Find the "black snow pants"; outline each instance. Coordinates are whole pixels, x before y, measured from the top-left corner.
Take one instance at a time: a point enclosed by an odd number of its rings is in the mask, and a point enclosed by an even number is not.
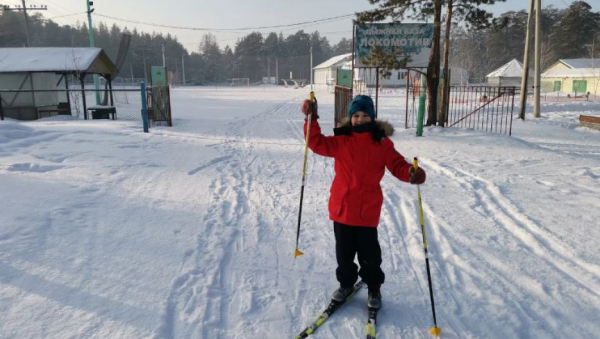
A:
[[[336,276],[341,286],[346,287],[352,286],[360,276],[365,283],[370,287],[378,287],[384,283],[385,275],[381,268],[382,259],[381,254],[381,249],[378,240],[377,228],[373,227],[369,227],[349,226],[338,222],[334,222],[334,229],[336,241],[336,257],[338,266],[336,270]],[[356,255],[358,255],[359,270],[354,261]]]

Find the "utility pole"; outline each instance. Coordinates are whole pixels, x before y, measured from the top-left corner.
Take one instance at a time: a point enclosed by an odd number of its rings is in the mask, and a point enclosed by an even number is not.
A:
[[[27,11],[25,0],[22,0],[23,12],[25,20],[26,36],[27,43],[27,47],[30,47],[29,29],[29,25]]]
[[[276,85],[279,84],[278,67],[278,58],[276,55],[275,59],[276,63],[275,67],[276,69],[275,68],[276,78]]]
[[[182,77],[184,87],[186,85],[185,68],[185,64],[184,59],[185,55],[186,54],[182,55]]]
[[[39,6],[31,5],[28,9],[25,0],[22,0],[22,7],[14,7],[12,8],[8,5],[1,5],[4,11],[23,11],[25,21],[26,43],[26,47],[30,47],[30,41],[29,22],[27,12],[29,10],[47,10],[47,6],[43,5]]]
[[[94,10],[94,9],[90,7],[93,6],[93,1],[87,0],[86,1],[88,21],[88,30],[90,43],[90,47],[95,47],[94,34],[93,26],[92,21],[91,14]],[[93,74],[95,93],[96,101],[96,105],[100,105],[99,81],[97,74]]]
[[[540,111],[540,99],[541,71],[540,67],[541,59],[541,0],[537,0],[536,5],[536,11],[535,34],[535,78],[534,101],[534,117],[537,118],[541,116]]]
[[[134,75],[133,70],[132,63],[130,63],[130,68],[131,76],[132,86],[134,83]]]
[[[592,73],[595,75],[593,76],[598,76],[597,72],[596,74],[595,54],[595,41],[598,36],[600,36],[600,32],[599,32],[595,34],[592,39],[592,54],[591,52],[592,60]],[[594,88],[594,95],[596,95],[598,94],[597,90],[598,86],[598,81],[596,81]]]
[[[163,41],[162,48],[162,55],[163,67],[166,67],[165,56],[165,44]]]
[[[311,89],[312,91],[313,83],[313,47],[311,43],[310,50],[310,79]]]
[[[146,56],[145,54],[147,47],[145,44],[142,49],[143,56],[144,74],[144,79],[147,84],[148,82],[147,71]]]
[[[529,53],[531,41],[531,24],[533,15],[534,5],[534,0],[530,0],[529,12],[528,16],[527,25],[526,35],[524,56],[523,63],[523,69],[521,86],[520,101],[520,105],[518,118],[524,120],[525,120],[525,114],[528,90],[529,64]]]

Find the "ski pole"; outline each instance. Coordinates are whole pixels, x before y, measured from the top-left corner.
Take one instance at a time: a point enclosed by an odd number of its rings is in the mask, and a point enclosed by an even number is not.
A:
[[[300,232],[301,220],[303,201],[304,190],[305,186],[306,172],[308,151],[309,147],[308,146],[309,142],[311,121],[312,115],[312,110],[307,117],[307,127],[305,140],[304,159],[302,177],[302,184],[301,189],[299,211],[297,228],[296,247],[294,253],[294,257],[298,257],[304,254],[298,249]],[[314,103],[315,99],[314,91],[310,91],[310,101]]]
[[[442,330],[437,325],[437,321],[436,317],[434,299],[430,269],[428,253],[427,244],[427,240],[423,213],[422,202],[421,198],[420,185],[417,185],[418,200],[419,210],[420,223],[422,232],[423,244],[424,251],[426,263],[426,267],[431,305],[433,317],[434,326],[429,329],[429,331],[432,335],[437,337],[441,334]],[[416,173],[418,166],[418,160],[415,156],[413,160],[413,165]]]

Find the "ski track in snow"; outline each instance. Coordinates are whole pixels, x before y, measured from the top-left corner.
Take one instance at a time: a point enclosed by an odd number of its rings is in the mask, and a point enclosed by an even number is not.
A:
[[[13,250],[1,252],[0,269],[9,276],[0,279],[6,289],[17,302],[22,294],[46,297],[59,304],[55,311],[71,317],[69,307],[89,313],[96,321],[80,316],[70,323],[72,337],[153,337],[157,339],[208,338],[213,339],[294,337],[324,308],[335,286],[334,236],[327,211],[329,189],[334,175],[333,160],[309,153],[299,249],[306,255],[294,258],[304,144],[302,115],[298,111],[303,98],[277,99],[263,110],[240,118],[219,120],[214,134],[185,131],[185,124],[178,129],[156,128],[144,142],[129,138],[131,131],[39,131],[26,125],[0,125],[10,131],[0,137],[0,174],[20,178],[46,178],[54,183],[70,178],[68,199],[37,219],[19,215],[21,228],[9,229],[0,234],[0,245]],[[495,155],[492,147],[477,148],[477,132],[446,129],[445,148],[436,147],[436,129],[420,140],[400,130],[394,138],[396,147],[405,157],[422,150],[430,155],[420,157],[422,166],[428,171],[428,182],[421,187],[438,323],[445,339],[522,338],[594,338],[598,336],[600,293],[600,268],[596,252],[588,254],[593,242],[579,245],[567,233],[592,231],[598,212],[578,215],[576,221],[592,223],[565,228],[551,223],[552,211],[531,211],[519,183],[526,182],[547,199],[575,204],[600,196],[598,156],[600,148],[592,139],[496,138],[497,142],[523,146],[518,160]],[[378,338],[431,338],[427,331],[432,324],[429,294],[415,186],[400,182],[387,173],[382,183],[384,199],[379,232],[386,281],[382,289],[384,306],[378,318]],[[317,331],[314,338],[364,338],[366,315],[366,288]],[[457,159],[452,144],[453,139],[475,137],[474,150],[482,153]],[[151,220],[126,221],[124,228],[108,225],[122,220],[105,216],[96,205],[121,211],[120,218],[142,218],[148,213]],[[146,250],[165,251],[161,242],[145,245],[155,237],[171,233],[189,238],[164,239],[165,248],[182,244],[183,248],[155,254]],[[158,266],[175,262],[154,292],[152,284],[159,274],[146,272],[151,265]],[[575,159],[568,173],[579,178],[573,182],[557,169],[547,169],[539,164],[566,164]],[[119,157],[111,153],[120,150],[149,150],[155,152]],[[522,176],[513,169],[519,166],[537,169],[536,176]],[[53,338],[61,323],[36,332]],[[139,209],[129,202],[138,199],[154,209]],[[332,128],[328,117],[320,120],[325,135]],[[118,263],[107,247],[128,259]],[[92,145],[103,151],[70,147],[74,145]],[[152,221],[149,236],[139,224]],[[55,275],[41,274],[48,266],[55,266]],[[326,99],[320,101],[325,115],[330,111]],[[502,170],[486,171],[486,166],[502,166]],[[137,269],[137,263],[157,261]],[[473,145],[464,139],[458,146]],[[159,261],[166,252],[169,260]],[[379,102],[385,108],[387,98]]]
[[[553,274],[559,274],[562,287],[544,286],[529,272],[525,272],[516,279],[513,273],[515,267],[499,258],[489,255],[484,255],[485,250],[475,251],[467,247],[457,250],[455,244],[470,243],[466,235],[463,239],[456,233],[450,233],[443,230],[453,228],[425,202],[424,208],[433,236],[435,248],[439,248],[443,258],[435,262],[444,264],[437,267],[443,274],[438,286],[464,286],[479,287],[468,292],[488,296],[484,299],[493,300],[495,295],[516,295],[515,300],[527,299],[527,295],[534,295],[538,299],[531,305],[527,306],[515,302],[507,309],[511,312],[500,312],[494,314],[522,324],[521,333],[540,331],[549,337],[558,338],[569,337],[574,330],[567,328],[558,328],[551,322],[539,324],[536,319],[561,316],[571,318],[573,322],[577,322],[577,317],[567,314],[562,314],[561,305],[557,303],[556,296],[567,298],[561,302],[578,302],[568,295],[564,295],[559,291],[564,288],[573,289],[598,303],[600,287],[600,267],[592,263],[585,262],[579,259],[535,222],[531,220],[504,195],[497,186],[485,179],[456,167],[427,160],[423,165],[447,177],[454,183],[464,188],[463,192],[475,192],[473,210],[478,212],[504,236],[513,237],[509,242],[515,244],[535,261],[541,261],[543,269],[551,269]],[[449,314],[444,314],[442,319],[451,324],[452,331],[460,337],[466,327],[459,325],[459,319]],[[473,267],[459,257],[475,257],[484,264],[480,267]],[[593,337],[593,332],[584,333],[580,328],[578,333],[582,338]],[[495,285],[487,285],[486,290],[481,288],[491,276]],[[442,295],[454,294],[451,289],[441,288]],[[461,301],[452,295],[456,308],[460,309]],[[520,332],[504,333],[505,337],[513,337]],[[497,236],[491,236],[490,241],[498,241]],[[450,238],[455,245],[451,245]]]
[[[206,233],[200,236],[195,254],[187,257],[196,268],[176,279],[167,309],[164,337],[172,339],[198,335],[214,338],[228,338],[227,330],[242,326],[250,337],[263,335],[276,319],[263,319],[263,327],[244,320],[244,313],[257,306],[251,283],[243,280],[243,269],[236,265],[243,253],[259,245],[267,232],[274,232],[273,237],[296,238],[292,228],[297,212],[296,187],[271,183],[290,171],[298,173],[294,162],[278,162],[272,151],[282,147],[301,156],[303,149],[302,120],[297,118],[297,102],[277,104],[259,116],[231,123],[228,129],[236,132],[228,134],[213,146],[225,154],[189,172],[194,173],[215,165],[221,176],[212,186],[211,203],[205,221]],[[531,273],[526,271],[516,280],[510,272],[516,268],[501,259],[469,247],[469,236],[447,232],[452,228],[425,197],[424,204],[438,320],[447,338],[478,338],[485,337],[478,322],[485,322],[491,312],[502,321],[518,323],[520,328],[496,328],[500,337],[512,337],[536,331],[555,338],[568,334],[571,330],[558,328],[551,323],[537,323],[537,319],[548,317],[566,317],[576,321],[574,316],[562,313],[555,301],[558,295],[564,303],[578,303],[560,292],[561,288],[576,289],[597,301],[599,286],[599,266],[580,259],[523,212],[492,183],[460,168],[427,159],[422,164],[466,193],[461,199],[472,200],[470,206],[460,212],[479,217],[486,223],[493,223],[496,233],[488,241],[510,240],[512,246],[532,257],[531,262],[538,262],[565,281],[558,289],[541,285]],[[380,338],[428,338],[427,328],[431,325],[430,302],[414,188],[390,179],[386,179],[380,236],[388,280],[384,290],[386,306],[380,314]],[[331,289],[314,284],[331,280],[329,272],[317,279],[313,273],[294,283],[302,286],[294,292],[295,308],[283,312],[300,326],[289,329],[293,334],[302,329],[321,309]],[[364,308],[359,305],[365,296],[358,296],[343,312],[318,331],[320,336],[325,338],[344,337],[360,337],[364,326]],[[328,188],[333,177],[332,160],[311,154],[308,160],[308,182],[304,209],[310,209],[311,203],[326,204],[327,198],[315,191],[321,188]],[[304,214],[301,246],[311,247],[314,242],[333,242],[326,214],[308,216]],[[272,143],[252,136],[260,131],[260,120],[283,117],[284,130],[294,142]],[[220,234],[216,233],[219,228],[236,224],[259,223],[259,234],[250,236],[243,230]],[[213,248],[235,249],[234,253],[202,254],[202,241],[208,239],[227,239]],[[285,285],[279,273],[293,268],[282,266],[277,254],[271,263],[275,272],[273,285],[285,292]],[[516,300],[527,299],[528,294],[537,298],[530,306],[497,297],[505,294],[517,296]],[[318,259],[305,258],[307,273],[318,267]],[[205,309],[203,316],[190,317],[185,309]],[[256,202],[273,214],[267,217],[256,212],[262,209],[252,207]],[[468,303],[482,303],[476,314],[465,314],[471,307]],[[203,263],[220,262],[214,270],[201,269]],[[395,300],[404,300],[395,290],[413,297],[400,304],[393,304]],[[477,267],[463,257],[475,258],[481,266]],[[586,156],[594,151],[588,152],[577,149],[577,155]],[[285,303],[278,295],[271,303]],[[231,206],[224,201],[233,201],[244,206]],[[234,296],[228,300],[220,299],[220,295]],[[496,283],[492,286],[485,284],[489,278]],[[252,150],[256,147],[261,148],[260,156]],[[212,297],[210,290],[222,291]],[[232,310],[232,303],[243,305]],[[465,302],[465,294],[473,299]]]
[[[301,141],[289,145],[273,142],[256,142],[251,134],[260,129],[260,119],[268,119],[279,114],[297,114],[296,104],[291,107],[282,102],[270,108],[259,116],[232,122],[227,126],[228,134],[213,146],[222,155],[187,173],[193,175],[210,166],[216,166],[218,177],[210,186],[210,202],[207,214],[202,223],[204,232],[198,235],[196,248],[186,254],[182,268],[185,272],[174,280],[171,293],[168,298],[163,323],[157,332],[156,338],[228,338],[227,330],[240,326],[245,312],[249,311],[258,300],[254,300],[252,283],[243,271],[252,267],[242,267],[236,264],[238,257],[260,245],[262,238],[270,238],[269,232],[274,232],[277,237],[283,230],[283,224],[292,222],[290,216],[294,211],[285,207],[294,203],[286,190],[282,192],[269,182],[288,171],[295,164],[277,161],[274,157],[266,156],[262,148],[259,153],[252,152],[255,146],[267,145],[271,147],[297,150],[301,145]],[[266,206],[272,215],[261,215],[260,210]],[[266,230],[274,222],[279,225],[279,229]],[[218,242],[207,247],[205,242],[210,239]],[[234,305],[242,310],[233,310]],[[276,260],[275,267],[280,266]],[[280,203],[283,198],[286,204]],[[258,221],[259,227],[254,226]]]

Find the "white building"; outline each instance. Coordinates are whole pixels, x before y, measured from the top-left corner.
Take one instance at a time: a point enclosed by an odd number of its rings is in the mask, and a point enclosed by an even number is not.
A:
[[[401,69],[399,70],[392,70],[390,76],[384,78],[382,77],[379,78],[379,87],[402,87],[406,86],[406,77],[409,71],[405,69]],[[358,81],[358,84],[365,84],[370,87],[375,86],[377,79],[377,73],[375,68],[357,68],[354,73],[354,77],[355,85]],[[344,63],[341,68],[344,69],[352,69],[352,64],[351,60]]]
[[[523,69],[523,65],[519,60],[513,59],[504,65],[495,70],[487,75],[486,76],[487,84],[490,86],[521,86],[522,77]],[[529,69],[529,77],[528,81],[529,87],[533,84],[533,72]]]
[[[335,81],[336,77],[337,69],[341,68],[346,62],[351,61],[352,53],[348,53],[336,56],[335,56],[316,66],[312,68],[314,73],[313,80],[315,85],[335,85]]]
[[[335,85],[336,79],[336,73],[338,69],[352,69],[352,53],[348,53],[333,57],[313,68],[315,85]],[[386,77],[379,77],[379,83],[380,87],[402,87],[406,86],[406,79],[408,72],[407,68],[398,70],[392,70],[390,76]],[[354,81],[360,84],[365,84],[370,87],[375,86],[377,79],[377,73],[375,68],[356,68],[354,74]],[[469,76],[467,70],[457,67],[451,67],[451,85],[467,85]]]

